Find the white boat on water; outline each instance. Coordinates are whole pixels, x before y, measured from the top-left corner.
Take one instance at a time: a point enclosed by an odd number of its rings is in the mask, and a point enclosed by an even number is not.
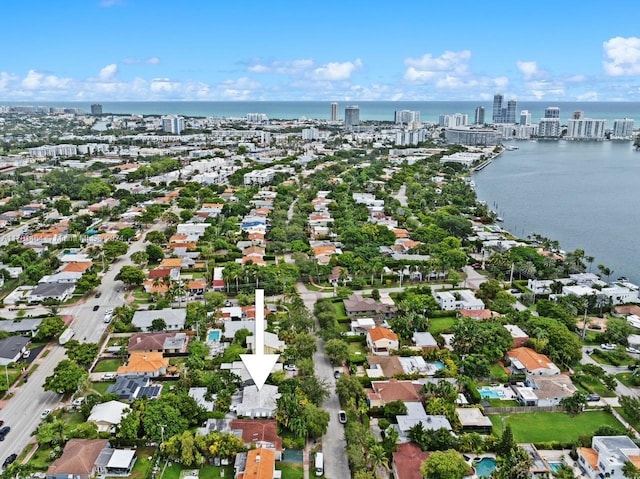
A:
[[[498,216],[499,217],[497,217],[494,219],[498,222],[503,222],[504,220],[503,218]]]

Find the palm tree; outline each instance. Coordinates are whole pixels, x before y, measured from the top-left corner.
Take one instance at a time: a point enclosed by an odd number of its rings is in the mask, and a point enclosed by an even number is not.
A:
[[[584,259],[588,264],[589,262],[588,272],[591,273],[591,268],[593,261],[594,263],[595,258],[592,256],[585,256]]]
[[[375,443],[369,450],[369,456],[371,468],[373,471],[376,477],[385,477],[385,473],[389,470],[388,458],[385,450],[381,443]]]

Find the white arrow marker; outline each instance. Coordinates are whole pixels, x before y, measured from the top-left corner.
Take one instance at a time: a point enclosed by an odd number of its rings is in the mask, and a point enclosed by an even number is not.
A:
[[[240,356],[242,361],[255,384],[258,390],[262,388],[276,363],[280,354],[264,354],[264,333],[265,329],[264,306],[264,290],[255,289],[255,320],[254,343],[254,354],[241,354]]]

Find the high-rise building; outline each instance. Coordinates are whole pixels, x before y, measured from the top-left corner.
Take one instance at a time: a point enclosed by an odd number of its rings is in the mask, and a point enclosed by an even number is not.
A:
[[[529,126],[531,123],[531,113],[527,110],[522,110],[520,114],[520,119],[519,124],[525,126]]]
[[[606,120],[602,119],[596,119],[584,118],[582,119],[571,119],[568,123],[566,138],[576,140],[604,140],[605,128]]]
[[[179,116],[173,115],[171,116],[162,117],[162,128],[164,132],[175,134],[180,134],[184,128],[184,119]]]
[[[338,121],[338,103],[336,102],[332,102],[331,105],[330,121],[333,122],[334,122]]]
[[[507,123],[515,124],[516,122],[517,101],[514,99],[510,99],[507,104],[507,108],[504,122]]]
[[[91,114],[94,115],[102,115],[103,111],[102,110],[102,105],[100,104],[92,104],[91,107]]]
[[[584,118],[584,112],[579,110],[575,110],[572,115],[572,119],[579,120]]]
[[[494,123],[503,123],[503,108],[502,106],[504,98],[503,94],[495,94],[493,102],[492,121]]]
[[[418,111],[405,110],[395,111],[394,118],[395,124],[406,125],[410,125],[414,123],[420,123],[420,112]]]
[[[246,117],[246,121],[249,123],[264,123],[268,121],[268,116],[264,113],[247,113]]]
[[[560,111],[559,107],[546,107],[544,113],[544,118],[560,118]]]
[[[626,118],[624,119],[618,119],[614,120],[613,127],[611,134],[611,138],[622,139],[631,139],[633,135],[634,121],[635,120]]]
[[[480,106],[477,106],[475,110],[474,123],[478,125],[483,125],[485,122],[485,112],[484,107]]]
[[[561,134],[560,124],[560,120],[557,118],[542,118],[538,125],[538,136],[541,138],[559,138]]]
[[[359,126],[360,122],[359,114],[360,112],[359,106],[352,105],[345,108],[345,118],[344,122],[346,128],[351,128],[357,126]]]

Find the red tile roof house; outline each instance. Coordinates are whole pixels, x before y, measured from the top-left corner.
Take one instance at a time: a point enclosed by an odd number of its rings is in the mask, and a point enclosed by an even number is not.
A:
[[[241,432],[241,436],[245,444],[249,445],[254,444],[258,447],[263,447],[273,449],[276,451],[283,451],[282,438],[278,436],[276,419],[236,419],[231,421],[230,426],[232,430]]]
[[[420,396],[419,392],[423,386],[419,382],[404,380],[391,379],[386,381],[372,381],[372,388],[365,389],[370,407],[384,407],[385,404],[398,400],[408,402],[420,402]]]
[[[101,453],[108,445],[108,440],[104,439],[71,439],[65,446],[61,457],[55,460],[47,470],[46,475],[47,479],[67,479],[71,477],[74,479],[89,479],[96,476],[96,462]]]
[[[422,451],[416,444],[410,442],[398,444],[397,449],[392,455],[392,465],[391,469],[396,479],[424,479],[420,471],[420,467],[425,460],[429,457],[429,452]]]
[[[391,351],[399,349],[399,340],[397,334],[390,329],[378,326],[368,330],[366,334],[366,341],[367,345],[372,352],[377,355],[389,355]]]

